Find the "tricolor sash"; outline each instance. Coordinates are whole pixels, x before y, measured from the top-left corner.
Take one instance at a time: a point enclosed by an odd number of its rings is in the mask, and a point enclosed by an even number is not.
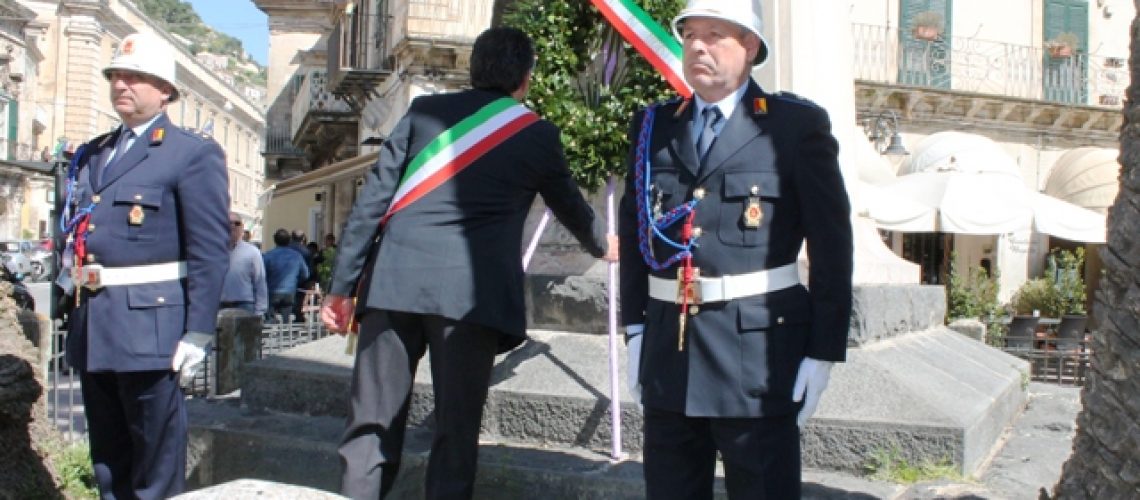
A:
[[[682,46],[670,33],[632,0],[592,0],[590,1],[621,35],[629,43],[652,65],[681,96],[687,98],[691,97],[692,90],[684,78],[682,68]]]
[[[443,132],[420,151],[409,164],[399,184],[388,210],[380,221],[382,225],[397,212],[414,202],[452,178],[486,153],[529,125],[539,120],[537,115],[510,97],[503,97],[492,102]]]

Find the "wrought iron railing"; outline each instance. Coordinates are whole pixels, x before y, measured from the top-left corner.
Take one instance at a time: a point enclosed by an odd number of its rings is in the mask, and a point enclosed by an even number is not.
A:
[[[312,112],[325,113],[351,113],[352,109],[346,101],[334,95],[328,87],[327,70],[323,69],[312,69],[306,74],[293,103],[292,112],[291,137],[296,137],[298,131],[307,115]]]
[[[939,37],[933,40],[918,40],[907,34],[901,37],[897,28],[857,24],[853,28],[855,79],[865,81],[943,89],[1074,104],[1121,107],[1128,80],[1125,55],[1088,54],[1077,52],[1067,56],[1054,56],[1048,48],[1012,44],[967,37]]]
[[[298,156],[303,156],[304,152],[296,147],[292,141],[292,130],[289,125],[279,124],[268,124],[266,130],[266,135],[263,142],[265,149],[264,154],[269,155]]]

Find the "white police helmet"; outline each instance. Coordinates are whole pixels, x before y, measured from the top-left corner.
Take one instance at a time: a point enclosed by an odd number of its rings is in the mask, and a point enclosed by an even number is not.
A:
[[[760,39],[760,46],[753,61],[753,66],[759,66],[767,60],[769,50],[768,45],[763,35],[763,18],[761,6],[756,4],[759,0],[688,0],[686,6],[673,20],[671,24],[674,36],[681,41],[681,27],[686,19],[690,17],[702,17],[718,19],[734,23],[754,33]]]
[[[173,90],[169,102],[177,101],[179,95],[175,82],[176,65],[174,55],[169,44],[155,35],[144,33],[134,33],[125,37],[120,43],[109,65],[103,69],[104,76],[109,79],[112,70],[126,70],[146,74],[167,82]]]

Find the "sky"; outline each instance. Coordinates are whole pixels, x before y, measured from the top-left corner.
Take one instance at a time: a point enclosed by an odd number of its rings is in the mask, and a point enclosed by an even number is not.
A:
[[[244,48],[254,60],[264,67],[267,63],[268,29],[266,15],[255,6],[252,0],[183,0],[192,5],[194,9],[206,24],[216,30],[235,37],[241,40]]]

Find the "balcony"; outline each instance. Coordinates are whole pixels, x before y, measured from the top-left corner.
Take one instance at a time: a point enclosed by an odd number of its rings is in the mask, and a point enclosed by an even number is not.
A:
[[[390,18],[386,15],[375,15],[369,12],[369,8],[386,9],[386,2],[381,2],[374,7],[370,4],[364,4],[340,20],[328,38],[328,64],[329,86],[337,96],[341,96],[356,110],[362,110],[366,100],[374,95],[377,89],[392,73],[394,58],[387,53],[386,41],[388,34]]]
[[[949,37],[926,41],[912,39],[909,35],[901,38],[896,28],[857,24],[853,26],[854,44],[854,71],[856,81],[962,92],[999,97],[1009,97],[1065,104],[1120,108],[1129,77],[1126,66],[1126,55],[1108,55],[1075,53],[1068,57],[1054,58],[1046,48],[982,40],[968,37]]]
[[[304,152],[294,146],[292,142],[292,131],[290,127],[282,124],[271,124],[267,126],[263,144],[265,148],[263,154],[267,156],[291,156],[298,157],[303,156]]]
[[[323,70],[309,70],[302,81],[292,106],[292,145],[303,150],[311,165],[317,167],[355,154],[355,144],[360,113],[355,112],[346,100],[333,94],[327,86],[327,72]]]

